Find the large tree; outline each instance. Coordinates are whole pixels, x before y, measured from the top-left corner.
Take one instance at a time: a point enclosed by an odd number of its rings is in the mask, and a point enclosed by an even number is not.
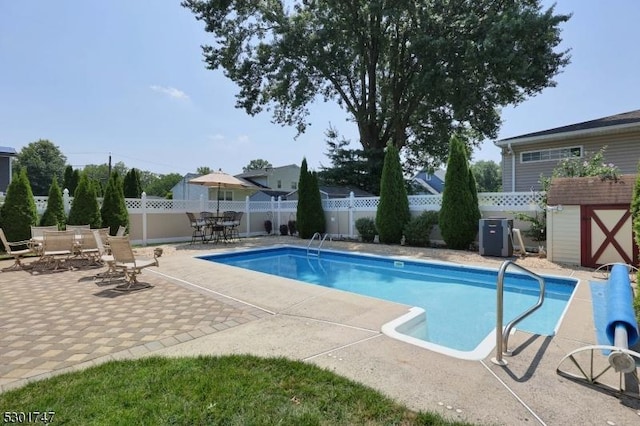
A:
[[[340,136],[338,132],[334,127],[330,127],[325,133],[328,150],[326,156],[331,160],[331,167],[322,167],[318,175],[319,180],[325,185],[336,186],[353,186],[370,192],[377,195],[380,189],[380,177],[371,172],[370,164],[366,156],[366,152],[361,149],[349,149],[350,141]]]
[[[142,193],[142,189],[140,181],[140,177],[137,169],[133,168],[126,173],[123,183],[124,198],[140,198]]]
[[[500,192],[502,185],[502,178],[500,166],[493,161],[483,161],[478,161],[471,165],[471,170],[477,184],[477,192]]]
[[[243,167],[243,172],[247,172],[251,170],[259,170],[264,169],[269,167],[273,167],[271,163],[269,161],[262,159],[254,159],[249,162],[247,166]]]
[[[14,164],[14,172],[24,167],[27,173],[33,194],[39,196],[43,196],[47,195],[52,182],[55,176],[58,181],[62,181],[65,169],[66,158],[55,144],[48,140],[41,139],[31,143],[21,149],[17,156],[17,160]]]
[[[294,126],[302,133],[309,123],[309,105],[319,98],[337,103],[357,125],[361,145],[373,161],[372,174],[380,176],[384,148],[389,141],[401,151],[409,164],[424,167],[440,163],[447,156],[449,135],[462,128],[472,129],[477,139],[495,138],[500,124],[498,107],[518,103],[556,83],[552,80],[569,61],[568,51],[555,51],[560,42],[560,25],[569,19],[568,15],[555,14],[553,6],[543,11],[540,0],[497,1],[493,0],[355,0],[255,1],[183,0],[182,5],[190,9],[213,36],[212,45],[202,46],[206,65],[211,70],[222,68],[225,75],[239,86],[236,105],[252,115],[271,109],[275,123]]]

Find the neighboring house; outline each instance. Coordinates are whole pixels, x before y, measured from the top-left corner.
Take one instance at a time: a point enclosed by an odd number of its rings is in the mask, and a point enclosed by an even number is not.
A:
[[[209,200],[209,188],[205,186],[187,183],[192,179],[201,176],[200,174],[188,173],[171,189],[173,200],[200,200],[202,195],[204,200]]]
[[[375,197],[375,195],[366,191],[359,189],[355,187],[345,186],[319,186],[322,199],[348,198],[353,191],[355,197]],[[286,195],[288,200],[298,200],[298,191],[296,190]]]
[[[500,140],[494,142],[502,151],[502,187],[504,192],[518,192],[540,189],[540,176],[549,177],[560,160],[571,156],[585,157],[597,152],[606,145],[604,157],[606,163],[612,163],[617,166],[621,174],[636,173],[640,156],[640,110],[633,111],[611,116]]]
[[[300,173],[300,167],[294,164],[277,167],[272,167],[256,170],[252,170],[236,175],[234,177],[246,180],[257,186],[273,190],[280,191],[289,192],[297,189]]]
[[[419,189],[419,194],[430,194],[435,195],[442,194],[444,187],[444,183],[446,171],[442,169],[437,169],[432,174],[424,170],[418,173],[411,179],[411,183]]]
[[[8,147],[0,146],[0,193],[5,194],[8,187],[11,181],[12,175],[12,164],[13,158],[17,156],[17,152],[14,148]]]

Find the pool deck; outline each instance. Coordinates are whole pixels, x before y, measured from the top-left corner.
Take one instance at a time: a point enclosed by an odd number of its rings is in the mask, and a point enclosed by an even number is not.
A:
[[[536,273],[575,277],[581,281],[556,337],[548,338],[517,331],[510,338],[510,348],[516,348],[516,356],[506,358],[508,365],[502,368],[489,361],[494,354],[481,361],[460,360],[394,340],[381,333],[381,326],[407,312],[407,306],[208,262],[193,257],[215,252],[283,243],[307,246],[305,242],[292,238],[267,237],[246,239],[230,245],[201,245],[175,244],[176,250],[160,258],[160,268],[145,269],[139,280],[153,284],[151,289],[123,294],[112,291],[113,285],[97,285],[92,275],[103,270],[79,270],[33,275],[26,271],[0,272],[0,391],[12,389],[25,383],[112,360],[154,355],[175,356],[238,354],[247,353],[263,356],[282,356],[312,363],[370,386],[414,409],[438,412],[447,417],[479,424],[616,425],[640,424],[640,401],[618,398],[556,375],[556,364],[570,351],[596,342],[591,307],[589,280],[594,279],[592,272],[578,268],[533,269]],[[326,248],[448,261],[446,251],[350,242],[326,242]],[[504,259],[485,258],[469,252],[464,264],[498,268]],[[0,267],[9,266],[12,261],[4,260]]]

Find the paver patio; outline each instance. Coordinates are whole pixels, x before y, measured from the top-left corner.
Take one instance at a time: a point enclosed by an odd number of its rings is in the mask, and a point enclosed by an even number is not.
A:
[[[616,424],[640,424],[640,403],[610,396],[559,377],[554,371],[559,360],[569,351],[595,342],[588,284],[593,275],[587,271],[561,267],[536,272],[575,276],[582,280],[558,334],[550,339],[517,331],[511,338],[510,347],[519,349],[506,368],[493,365],[490,360],[464,361],[416,347],[384,336],[380,330],[381,325],[407,311],[406,306],[195,259],[193,255],[272,244],[280,239],[245,239],[239,244],[216,246],[178,244],[165,247],[171,253],[160,258],[160,267],[145,270],[139,279],[153,285],[152,289],[122,294],[96,284],[92,277],[99,270],[81,270],[35,275],[22,271],[0,273],[0,390],[10,389],[29,381],[115,359],[132,358],[149,355],[182,356],[248,353],[263,356],[284,356],[313,363],[375,388],[414,409],[436,411],[450,418],[485,424]],[[329,248],[454,260],[438,250],[341,242],[326,242]],[[503,259],[482,258],[473,253],[458,253],[455,261],[497,268]],[[0,267],[9,265],[11,261],[0,261]],[[301,244],[298,239],[282,241]]]

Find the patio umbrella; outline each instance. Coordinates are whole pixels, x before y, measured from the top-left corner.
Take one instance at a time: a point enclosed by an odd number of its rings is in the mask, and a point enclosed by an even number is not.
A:
[[[210,187],[214,187],[218,189],[216,215],[219,215],[220,196],[219,195],[220,189],[257,189],[257,187],[243,180],[239,179],[220,170],[189,180],[189,183],[201,185]]]

